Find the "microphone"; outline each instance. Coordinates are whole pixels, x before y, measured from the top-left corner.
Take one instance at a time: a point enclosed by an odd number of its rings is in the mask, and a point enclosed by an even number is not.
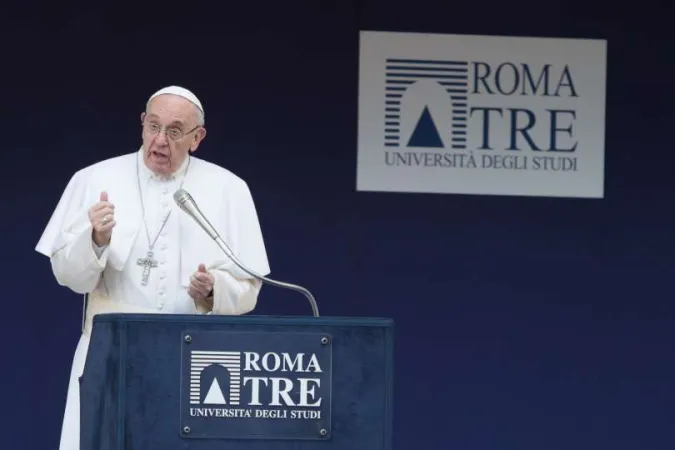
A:
[[[263,276],[256,273],[241,263],[201,211],[192,197],[187,191],[181,188],[176,191],[173,196],[174,200],[180,209],[192,217],[209,236],[214,239],[221,249],[237,266],[250,275],[264,283],[297,291],[305,295],[309,301],[313,312],[314,317],[319,317],[319,313],[317,304],[312,294],[306,289],[300,286],[288,283],[277,281]]]

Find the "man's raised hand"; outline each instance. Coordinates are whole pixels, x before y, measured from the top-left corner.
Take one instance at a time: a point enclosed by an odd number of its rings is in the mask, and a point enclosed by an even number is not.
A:
[[[105,191],[100,194],[100,201],[93,205],[89,211],[89,218],[93,228],[92,238],[98,247],[102,247],[110,243],[112,234],[112,230],[116,223],[114,219],[114,205],[108,202],[108,195]]]
[[[204,304],[210,309],[213,308],[213,298],[209,296],[214,287],[215,280],[213,275],[208,272],[204,264],[199,264],[197,271],[190,276],[190,284],[188,290],[189,295],[197,302]]]

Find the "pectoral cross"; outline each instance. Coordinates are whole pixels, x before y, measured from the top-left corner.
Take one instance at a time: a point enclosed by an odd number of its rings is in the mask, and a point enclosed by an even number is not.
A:
[[[150,273],[151,268],[157,267],[157,261],[153,259],[153,252],[149,251],[146,258],[139,258],[136,265],[143,267],[142,284],[144,286],[148,284]]]

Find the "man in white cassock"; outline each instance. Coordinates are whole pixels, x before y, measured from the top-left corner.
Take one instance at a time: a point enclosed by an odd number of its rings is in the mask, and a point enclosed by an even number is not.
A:
[[[241,315],[254,309],[261,286],[260,282],[239,269],[193,219],[179,209],[171,196],[181,187],[190,193],[202,211],[242,263],[261,275],[268,275],[270,271],[256,210],[247,184],[228,170],[192,156],[206,135],[203,105],[192,92],[173,85],[152,94],[142,115],[142,145],[139,151],[108,159],[77,171],[68,183],[35,250],[49,257],[57,283],[77,293],[88,294],[83,330],[74,355],[61,434],[59,450],[79,450],[80,419],[78,378],[82,375],[94,315],[104,313],[152,313]]]

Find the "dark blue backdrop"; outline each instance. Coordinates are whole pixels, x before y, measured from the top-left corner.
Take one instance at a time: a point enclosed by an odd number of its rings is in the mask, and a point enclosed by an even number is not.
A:
[[[205,104],[209,134],[197,155],[229,168],[249,182],[259,212],[274,277],[308,286],[320,302],[322,315],[393,317],[397,322],[395,449],[530,450],[671,450],[675,425],[675,308],[672,301],[675,246],[672,194],[674,188],[672,139],[674,87],[672,13],[645,3],[602,7],[580,1],[446,2],[426,0],[317,0],[268,2],[227,3],[208,9],[197,3],[143,5],[97,4],[97,11],[58,6],[39,8],[27,1],[10,4],[0,18],[4,89],[2,94],[4,211],[2,221],[4,260],[3,360],[0,381],[4,411],[2,449],[56,449],[70,365],[80,326],[81,298],[56,285],[47,261],[32,250],[65,184],[75,170],[103,158],[136,150],[140,142],[139,115],[148,96],[161,86],[178,83],[195,91]],[[608,39],[608,68],[606,197],[601,200],[355,193],[358,29]],[[256,314],[310,314],[310,309],[301,295],[265,287]]]

